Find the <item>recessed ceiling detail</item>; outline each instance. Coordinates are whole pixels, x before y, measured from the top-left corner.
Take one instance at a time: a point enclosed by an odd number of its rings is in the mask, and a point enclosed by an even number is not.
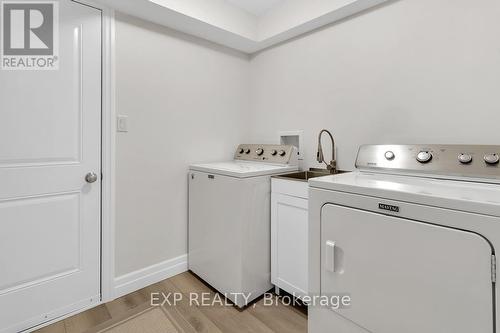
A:
[[[390,0],[231,0],[95,0],[124,13],[134,16],[244,52],[248,54],[252,54],[324,26],[347,18]]]

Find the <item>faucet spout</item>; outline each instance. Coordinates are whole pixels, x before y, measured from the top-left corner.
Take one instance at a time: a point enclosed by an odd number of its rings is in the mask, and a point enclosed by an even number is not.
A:
[[[327,169],[333,174],[337,174],[337,168],[335,156],[335,142],[333,136],[330,131],[324,129],[320,131],[318,138],[318,140],[317,161],[320,163],[324,163],[327,165]],[[332,146],[332,159],[330,163],[326,163],[324,157],[321,141],[323,133],[325,133],[330,137]]]

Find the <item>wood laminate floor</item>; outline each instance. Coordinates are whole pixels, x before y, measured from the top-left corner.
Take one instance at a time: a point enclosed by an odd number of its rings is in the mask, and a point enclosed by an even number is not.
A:
[[[265,306],[262,298],[242,311],[232,306],[226,306],[219,303],[219,295],[193,274],[186,272],[89,310],[36,331],[38,333],[74,333],[95,332],[97,328],[105,326],[114,321],[136,315],[141,308],[148,308],[151,304],[151,294],[156,293],[158,301],[155,303],[161,302],[171,293],[168,299],[171,304],[166,303],[162,306],[182,332],[231,333],[235,332],[270,333],[307,333],[307,317],[305,307],[285,306],[279,299],[275,298],[273,306]],[[182,299],[174,305],[173,294],[182,295]],[[200,296],[197,301],[193,301],[194,297],[189,293],[196,293]],[[204,305],[202,305],[204,296],[209,296]]]

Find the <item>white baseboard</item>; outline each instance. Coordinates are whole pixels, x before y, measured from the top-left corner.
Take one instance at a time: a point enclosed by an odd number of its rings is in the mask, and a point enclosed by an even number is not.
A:
[[[187,255],[183,255],[178,257],[129,273],[121,276],[114,279],[114,298],[120,297],[138,290],[171,277],[184,272],[188,270]]]

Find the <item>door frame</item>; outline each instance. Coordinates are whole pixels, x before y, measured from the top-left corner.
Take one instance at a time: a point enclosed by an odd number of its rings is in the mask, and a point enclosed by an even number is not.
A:
[[[115,189],[116,131],[115,90],[115,10],[94,0],[70,0],[70,1],[95,8],[101,11],[101,36],[102,40],[101,59],[101,128],[101,172],[102,176],[101,191],[101,265],[100,269],[101,277],[101,301],[96,305],[114,300],[115,252]]]
[[[116,150],[116,121],[115,98],[115,25],[114,10],[101,6],[103,20],[102,21],[102,142],[101,171],[103,175],[101,193],[101,302],[108,302],[115,298],[114,292],[115,266],[115,172]]]

